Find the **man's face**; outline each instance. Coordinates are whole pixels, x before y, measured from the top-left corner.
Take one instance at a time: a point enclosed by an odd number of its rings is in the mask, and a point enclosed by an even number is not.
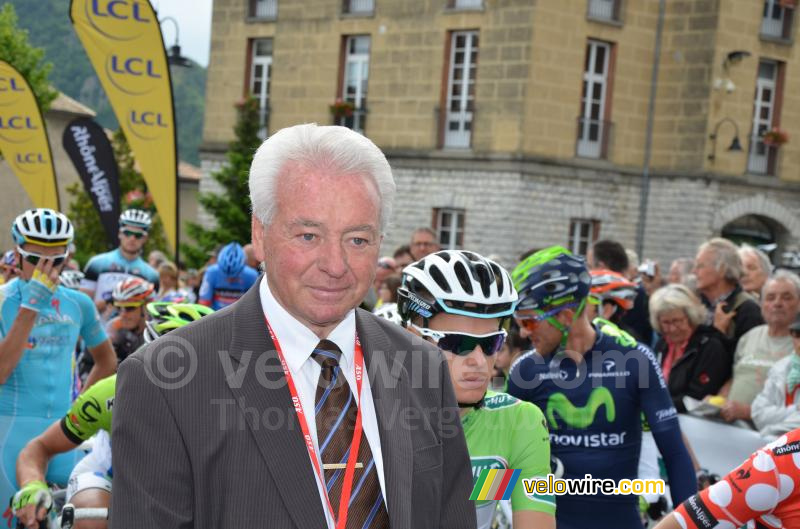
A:
[[[496,359],[496,355],[487,356],[479,346],[466,355],[460,355],[444,350],[458,403],[476,403],[485,395],[492,377]],[[499,322],[498,318],[482,319],[444,313],[440,313],[430,320],[429,329],[447,332],[459,332],[479,335],[488,334],[499,330]]]
[[[439,250],[439,246],[436,242],[433,235],[424,230],[413,234],[410,246],[412,256],[416,262],[426,256]]]
[[[757,255],[751,251],[742,253],[743,276],[740,281],[743,289],[748,292],[759,292],[767,279],[768,275],[761,266],[760,261]]]
[[[768,282],[764,290],[764,297],[762,301],[762,314],[766,323],[771,326],[784,327],[788,325],[794,321],[800,308],[800,298],[794,286],[790,281],[780,280],[773,280]]]
[[[699,291],[716,285],[720,282],[724,280],[723,274],[719,271],[715,265],[715,255],[712,249],[707,248],[698,252],[695,261],[693,272],[696,277],[696,286]]]
[[[413,256],[409,253],[403,253],[395,258],[397,272],[401,272],[405,267],[414,262]]]
[[[562,333],[548,321],[544,320],[533,323],[523,324],[520,325],[520,335],[524,338],[529,338],[535,349],[542,355],[548,355],[554,351],[560,346],[562,338]],[[553,316],[564,325],[570,324],[574,311],[566,309]],[[529,317],[538,315],[537,311],[529,310],[523,310],[515,312],[515,317],[518,317],[522,320]],[[531,323],[534,320],[526,320]]]
[[[296,318],[318,334],[325,335],[361,302],[373,281],[380,247],[380,199],[376,187],[364,177],[357,174],[337,175],[328,173],[323,169],[307,169],[291,164],[285,167],[278,179],[275,193],[276,211],[270,225],[265,229],[257,219],[253,219],[253,242],[258,260],[265,263],[271,291],[282,306]]]
[[[132,307],[119,307],[119,315],[121,320],[121,324],[123,328],[131,330],[137,329],[139,326],[143,317],[142,305]]]
[[[673,284],[681,283],[682,278],[681,273],[680,264],[676,261],[671,264],[667,279],[668,283]]]
[[[132,254],[139,253],[147,241],[147,232],[140,228],[124,226],[119,230],[120,247],[126,252]]]
[[[16,258],[18,263],[22,264],[20,277],[25,280],[30,280],[36,267],[32,261],[42,261],[38,257],[53,258],[60,258],[61,262],[56,266],[54,261],[55,268],[60,271],[66,264],[65,258],[67,250],[67,246],[48,247],[30,243],[26,243],[21,246],[23,252],[31,255],[23,255],[19,251]]]

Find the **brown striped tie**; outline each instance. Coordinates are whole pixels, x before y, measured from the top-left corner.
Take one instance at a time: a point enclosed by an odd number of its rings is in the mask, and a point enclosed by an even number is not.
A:
[[[358,408],[348,383],[340,369],[339,362],[342,352],[335,343],[323,339],[314,350],[311,357],[322,366],[316,394],[315,409],[318,445],[323,464],[347,464]],[[346,525],[346,529],[368,529],[389,528],[388,516],[382,494],[376,468],[366,436],[362,433],[357,462],[363,463],[363,467],[355,469]],[[327,491],[334,513],[338,513],[345,472],[344,468],[324,470]]]

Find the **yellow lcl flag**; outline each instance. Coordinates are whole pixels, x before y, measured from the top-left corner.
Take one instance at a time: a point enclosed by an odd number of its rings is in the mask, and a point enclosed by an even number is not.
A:
[[[149,0],[71,0],[70,15],[74,28],[86,51],[102,84],[135,157],[162,220],[168,240],[174,249],[177,241],[177,173],[175,127],[170,74],[158,20]]]
[[[46,130],[36,98],[25,78],[13,66],[0,60],[0,151],[36,207],[59,209],[59,201],[50,147]]]

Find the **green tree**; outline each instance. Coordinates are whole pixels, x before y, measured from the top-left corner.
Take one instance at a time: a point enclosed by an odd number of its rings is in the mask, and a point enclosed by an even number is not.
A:
[[[148,191],[142,175],[135,168],[135,159],[122,131],[118,130],[113,136],[112,142],[115,158],[118,164],[122,209],[135,208],[147,210],[153,214],[153,222],[147,243],[144,249],[144,255],[155,249],[169,253],[163,223],[156,213],[151,196]],[[87,193],[81,183],[76,183],[67,188],[67,193],[71,197],[68,214],[75,227],[76,258],[82,266],[93,256],[111,249],[108,245],[100,217]]]
[[[217,172],[211,176],[223,188],[221,193],[200,193],[199,198],[200,205],[216,220],[214,228],[207,229],[195,223],[187,223],[187,232],[195,243],[191,245],[181,245],[181,254],[190,267],[199,267],[207,261],[208,252],[220,244],[236,241],[244,244],[250,240],[250,218],[251,206],[248,183],[248,175],[253,156],[261,141],[259,137],[258,100],[249,98],[237,103],[238,117],[234,128],[235,140],[230,143],[226,157],[228,162]]]
[[[26,79],[30,85],[36,97],[42,112],[46,112],[59,93],[50,86],[48,75],[53,67],[52,63],[43,61],[45,54],[44,49],[35,47],[29,42],[27,30],[17,28],[18,18],[13,5],[6,3],[0,9],[0,57],[19,71]]]

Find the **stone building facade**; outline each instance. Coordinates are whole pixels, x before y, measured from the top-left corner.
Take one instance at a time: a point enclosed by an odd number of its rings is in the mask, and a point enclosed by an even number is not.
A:
[[[605,0],[215,0],[203,144],[203,191],[214,184],[207,176],[221,161],[235,121],[234,102],[251,93],[262,101],[265,133],[299,122],[340,123],[359,129],[387,153],[399,190],[392,227],[385,241],[385,253],[408,240],[412,228],[434,226],[444,243],[500,256],[510,265],[526,249],[560,243],[582,252],[594,238],[613,238],[632,248],[636,242],[657,29],[662,26],[650,156],[650,179],[643,255],[662,261],[693,254],[698,244],[712,235],[778,245],[775,256],[796,246],[800,232],[799,120],[800,100],[792,88],[800,83],[800,60],[794,52],[795,9],[778,0],[669,0],[662,17],[658,1]],[[328,108],[339,97],[354,104],[355,118],[335,118]],[[728,150],[735,137],[742,150]]]

